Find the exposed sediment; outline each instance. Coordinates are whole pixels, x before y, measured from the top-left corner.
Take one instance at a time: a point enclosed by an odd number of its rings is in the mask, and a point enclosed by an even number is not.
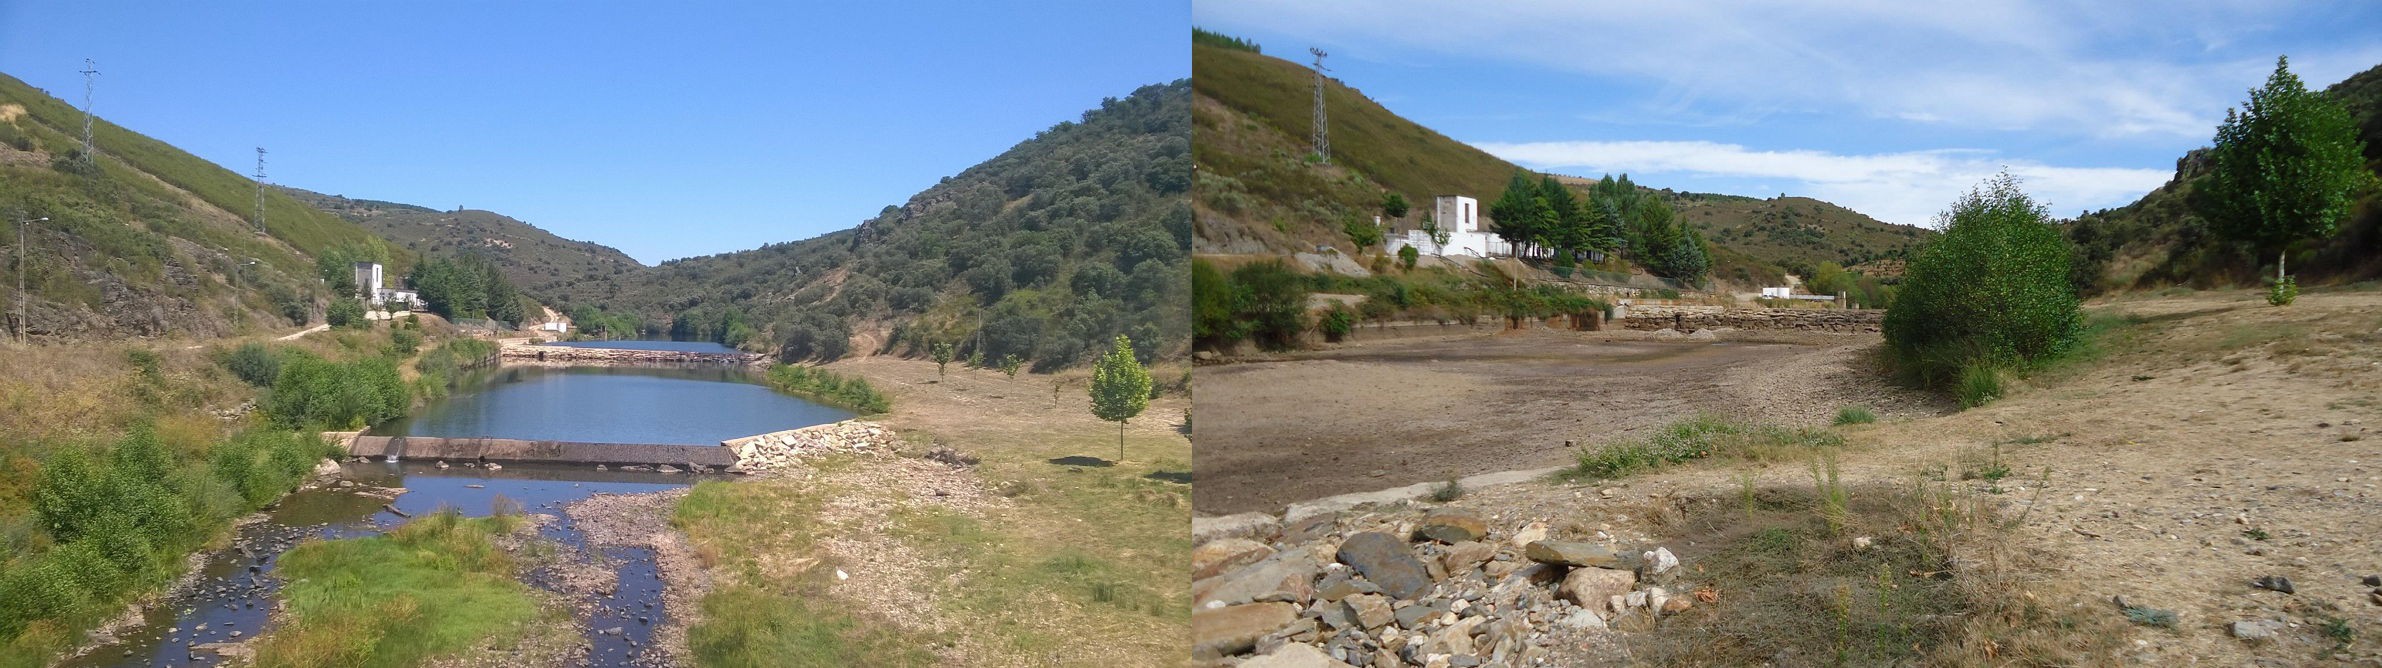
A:
[[[1686,330],[1722,328],[1751,329],[1779,329],[1855,333],[1880,331],[1884,311],[1864,309],[1686,309],[1672,308],[1658,309],[1641,307],[1632,309],[1626,318],[1619,320],[1621,327],[1633,330],[1681,329]]]

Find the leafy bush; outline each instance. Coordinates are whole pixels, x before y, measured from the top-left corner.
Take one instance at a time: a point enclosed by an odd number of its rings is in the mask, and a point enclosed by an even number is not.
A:
[[[335,328],[363,328],[369,325],[362,301],[351,298],[333,300],[326,311],[326,323]]]
[[[411,356],[416,352],[423,340],[422,335],[416,330],[401,328],[393,328],[391,332],[392,351],[401,356]]]
[[[1355,313],[1342,304],[1335,304],[1318,319],[1317,328],[1329,342],[1339,342],[1353,331],[1356,318]]]
[[[1399,248],[1398,255],[1399,261],[1403,269],[1410,271],[1416,267],[1419,261],[1419,251],[1413,246],[1409,245]]]
[[[2071,251],[2066,240],[2051,223],[2045,208],[2020,191],[2015,180],[2005,172],[1962,197],[1942,217],[1946,230],[1914,257],[1882,324],[1890,357],[1897,369],[1926,386],[1940,386],[1957,380],[1966,384],[1969,369],[1977,366],[2012,367],[2047,360],[2072,344],[2082,318],[2069,276]]]
[[[2289,305],[2294,302],[2299,292],[2294,277],[2286,276],[2273,280],[2266,300],[2272,305],[2279,306]]]
[[[282,362],[281,355],[263,344],[251,342],[243,344],[223,357],[221,364],[236,377],[253,386],[270,387],[278,377]]]
[[[1235,315],[1248,326],[1248,334],[1265,350],[1285,350],[1294,346],[1298,335],[1305,327],[1305,313],[1308,291],[1298,275],[1280,260],[1268,259],[1237,267],[1231,274],[1235,297]]]
[[[412,402],[411,389],[403,382],[393,362],[385,358],[371,357],[343,363],[327,361],[301,352],[286,361],[266,405],[266,411],[276,425],[288,428],[311,428],[352,429],[374,424],[403,415]]]

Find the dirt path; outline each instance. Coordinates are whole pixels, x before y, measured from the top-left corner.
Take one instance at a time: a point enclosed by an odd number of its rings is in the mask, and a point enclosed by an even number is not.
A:
[[[1565,442],[1590,443],[1620,438],[1707,410],[1784,424],[1824,424],[1843,404],[1867,404],[1886,417],[1941,413],[1940,402],[1879,386],[1866,368],[1876,335],[1726,332],[1709,339],[1636,332],[1585,333],[1538,331],[1357,345],[1200,369],[1195,508],[1204,515],[1278,509],[1290,502],[1482,473],[1563,465],[1574,459]]]

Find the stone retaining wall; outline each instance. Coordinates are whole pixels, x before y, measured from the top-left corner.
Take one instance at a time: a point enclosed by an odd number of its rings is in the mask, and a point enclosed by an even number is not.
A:
[[[697,471],[731,466],[737,463],[736,457],[725,449],[717,446],[560,442],[494,438],[469,438],[358,436],[349,441],[346,450],[350,456],[389,457],[426,461],[472,461],[630,465],[684,466]]]
[[[745,365],[766,363],[769,356],[755,353],[717,353],[537,345],[505,345],[500,352],[503,357],[510,360],[560,362],[579,364],[691,363]]]
[[[740,469],[751,471],[773,470],[798,464],[801,460],[826,454],[875,450],[889,450],[898,444],[898,437],[890,430],[875,422],[849,420],[841,422],[757,435],[721,441],[723,449],[733,454]]]
[[[1646,314],[1643,309],[1633,309],[1629,318],[1619,321],[1623,328],[1635,330],[1655,330],[1681,328],[1692,330],[1721,328],[1752,329],[1781,329],[1857,333],[1880,331],[1884,311],[1868,309],[1722,309],[1718,307],[1673,307],[1681,309],[1656,311],[1659,315]]]

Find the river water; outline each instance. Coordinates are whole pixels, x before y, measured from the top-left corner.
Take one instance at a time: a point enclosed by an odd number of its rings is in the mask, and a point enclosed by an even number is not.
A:
[[[619,584],[613,594],[580,601],[591,613],[584,621],[591,665],[646,663],[652,630],[666,623],[658,568],[649,548],[590,547],[562,508],[595,493],[648,493],[692,484],[689,475],[595,470],[593,466],[510,465],[496,471],[461,466],[441,469],[431,462],[342,462],[342,484],[295,493],[264,513],[264,519],[238,528],[230,547],[209,555],[197,586],[147,611],[142,625],[121,632],[119,640],[62,665],[73,667],[217,665],[220,659],[200,644],[241,641],[264,630],[281,585],[273,571],[279,555],[302,540],[369,536],[392,529],[408,520],[388,508],[416,517],[450,506],[469,516],[486,516],[499,496],[519,504],[525,512],[553,516],[538,531],[581,558],[616,569]],[[483,373],[447,399],[427,406],[414,416],[370,430],[376,434],[667,444],[715,444],[724,439],[840,421],[851,414],[777,393],[757,384],[749,371],[711,367],[503,367]],[[549,577],[533,572],[526,581],[553,590]]]

